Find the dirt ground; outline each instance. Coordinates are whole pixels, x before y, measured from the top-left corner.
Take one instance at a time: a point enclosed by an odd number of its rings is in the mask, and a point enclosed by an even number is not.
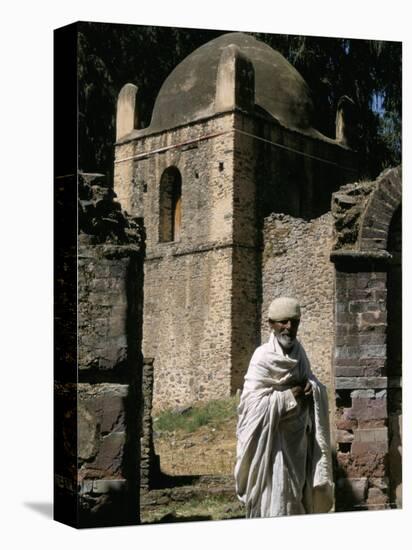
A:
[[[243,504],[236,497],[233,473],[236,455],[236,417],[220,423],[215,428],[210,425],[202,426],[192,433],[179,430],[172,432],[154,432],[153,437],[155,452],[160,457],[160,469],[167,479],[167,486],[152,490],[142,496],[142,508],[141,513],[143,523],[161,523],[187,521],[220,520],[245,517]]]
[[[236,419],[229,419],[216,428],[204,425],[194,432],[190,433],[178,431],[171,433],[154,433],[155,452],[159,455],[161,469],[165,474],[173,476],[186,475],[232,475],[235,463],[236,451]]]

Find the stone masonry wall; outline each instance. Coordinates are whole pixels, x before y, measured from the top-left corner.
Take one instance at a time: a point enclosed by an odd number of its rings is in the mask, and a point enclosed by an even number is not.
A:
[[[112,258],[106,256],[112,252],[121,250],[103,245],[87,246],[79,246],[78,261],[79,278],[80,282],[78,294],[79,308],[79,369],[83,371],[93,368],[108,370],[124,368],[127,360],[127,334],[126,329],[128,312],[127,289],[128,272],[130,264],[130,256]]]
[[[153,409],[184,405],[199,400],[205,400],[227,396],[230,392],[231,314],[231,277],[233,266],[231,245],[233,233],[233,116],[228,114],[198,125],[190,125],[163,133],[144,137],[133,142],[134,155],[143,155],[134,161],[134,188],[133,203],[136,207],[136,213],[143,213],[147,238],[146,244],[143,344],[144,355],[155,359]],[[159,185],[163,172],[172,165],[180,171],[182,186],[180,239],[174,242],[159,242]],[[122,159],[124,144],[117,147],[117,160]],[[169,149],[158,151],[173,145],[180,145]],[[115,181],[115,191],[120,183]]]
[[[149,491],[156,477],[160,476],[160,459],[155,453],[153,438],[152,399],[153,401],[153,381],[154,379],[153,358],[144,358],[142,385],[143,407],[141,441],[141,456],[140,467],[141,471],[140,480],[140,488],[142,493]]]
[[[144,217],[147,239],[145,270],[145,293],[143,343],[144,355],[155,358],[154,410],[187,404],[197,400],[225,396],[241,387],[250,357],[259,340],[262,295],[261,258],[263,216],[275,210],[306,217],[329,210],[329,194],[353,173],[354,158],[352,153],[339,146],[283,128],[278,124],[251,117],[239,110],[180,127],[118,143],[116,147],[115,190],[130,214]],[[323,243],[330,237],[323,233],[318,236],[322,243],[312,243],[310,234],[316,224],[310,225],[306,237],[319,264],[315,269],[320,282],[310,281],[302,292],[307,299],[307,306],[321,330],[303,323],[301,336],[305,338],[318,372],[330,380],[332,274]],[[175,242],[159,242],[160,181],[165,170],[174,166],[180,173],[182,185],[180,238]],[[291,262],[295,262],[293,270],[302,265],[298,258],[305,249],[298,246]],[[309,279],[302,269],[299,274],[306,283]],[[325,157],[326,164],[308,157]],[[322,205],[314,195],[323,197]],[[309,272],[316,262],[311,262]]]
[[[139,479],[142,364],[140,347],[141,343],[143,268],[143,237],[138,221],[128,218],[121,210],[112,191],[104,185],[97,185],[95,175],[81,175],[79,181],[78,298],[78,373],[77,396],[78,438],[77,460],[79,495],[80,527],[139,523]]]
[[[135,178],[143,182],[143,200],[144,216],[147,239],[147,257],[168,255],[172,252],[184,251],[230,243],[233,232],[233,157],[234,141],[232,129],[233,121],[229,115],[198,125],[189,126],[171,131],[159,136],[149,136],[138,142],[138,149],[150,151],[172,144],[183,144],[178,147],[149,155],[147,159],[137,160],[135,164]],[[174,165],[181,173],[182,187],[182,215],[180,241],[173,243],[159,243],[159,185],[164,169]],[[136,197],[142,196],[141,185],[135,188]]]
[[[230,395],[230,329],[231,307],[230,293],[232,269],[231,250],[226,248],[196,254],[178,255],[145,262],[145,307],[144,348],[146,356],[155,357],[155,373],[153,410],[184,405],[195,401],[221,398]]]
[[[386,355],[386,273],[376,270],[355,272],[339,268],[336,273],[337,300],[336,305],[336,333],[335,368],[337,397],[336,408],[336,440],[337,444],[336,495],[337,510],[370,509],[387,507],[389,494],[387,471],[388,442],[387,379],[385,375]]]
[[[267,312],[270,302],[275,298],[281,296],[294,296],[299,300],[302,310],[302,317],[298,337],[304,346],[312,365],[313,371],[323,384],[327,386],[331,395],[333,377],[332,372],[332,354],[334,338],[333,308],[334,298],[334,267],[329,258],[332,245],[332,219],[330,213],[308,222],[302,219],[280,214],[273,214],[265,219],[264,232],[264,248],[262,260],[262,323],[261,327],[262,343],[268,339],[269,329],[267,322]]]
[[[401,506],[401,491],[402,479],[401,460],[402,446],[399,422],[402,413],[401,398],[401,339],[402,313],[401,290],[401,197],[402,193],[401,166],[383,172],[375,181],[354,183],[343,187],[333,197],[332,205],[335,227],[334,250],[331,257],[336,266],[336,332],[334,362],[336,381],[336,436],[337,444],[336,467],[336,510],[381,509]]]
[[[256,182],[256,154],[257,144],[255,139],[249,135],[235,132],[233,186],[233,239],[234,243],[232,273],[232,311],[231,318],[232,346],[231,389],[233,393],[238,389],[243,387],[244,376],[247,370],[250,359],[259,342],[260,314],[260,293],[261,283],[260,260],[260,225],[257,219],[258,190]],[[250,130],[251,121],[243,120],[243,116],[237,112],[235,119],[235,127]]]

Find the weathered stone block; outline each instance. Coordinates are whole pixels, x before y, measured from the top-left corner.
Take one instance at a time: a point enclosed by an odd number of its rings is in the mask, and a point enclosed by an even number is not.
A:
[[[352,401],[352,407],[346,412],[346,416],[350,418],[356,418],[359,420],[368,420],[387,419],[387,405],[385,399],[377,399],[354,398]]]
[[[78,457],[82,460],[88,460],[95,456],[98,451],[99,439],[99,434],[97,418],[95,412],[91,410],[83,403],[79,403],[78,408]]]
[[[382,325],[386,325],[387,321],[387,313],[379,310],[373,312],[369,312],[371,311],[355,314],[357,315],[356,322],[358,329],[361,331],[371,330],[371,327],[376,326]]]
[[[387,477],[371,477],[368,479],[369,483],[369,487],[375,487],[379,489],[384,492],[386,492],[389,488],[389,478]]]
[[[354,313],[360,313],[364,312],[369,311],[370,302],[365,300],[363,301],[351,301],[349,304],[349,311],[351,314]]]
[[[376,377],[372,378],[360,377],[341,377],[336,379],[336,389],[366,389],[370,388],[376,389],[387,388],[387,377]]]
[[[378,419],[374,419],[358,420],[357,423],[359,428],[371,429],[374,428],[382,428],[386,427],[387,423],[387,417],[382,418]]]
[[[125,402],[126,396],[110,396],[106,395],[103,400],[101,411],[101,420],[100,429],[102,434],[125,431]]]
[[[122,477],[122,462],[124,454],[124,448],[126,437],[124,433],[112,433],[103,438],[100,442],[99,450],[93,461],[84,464],[83,467],[85,477]],[[88,470],[91,474],[91,476],[86,475]]]
[[[376,487],[371,487],[368,491],[367,501],[368,509],[383,509],[387,508],[389,504],[389,500],[388,496],[385,492],[380,489]]]
[[[347,367],[355,367],[362,366],[362,364],[359,358],[344,358],[340,357],[336,358],[336,356],[334,362],[337,367],[342,367],[340,366]]]
[[[114,491],[116,492],[125,490],[127,482],[126,480],[102,479],[97,480],[93,480],[92,485],[92,491],[97,494],[103,494],[108,493]]]
[[[358,288],[354,287],[356,288],[349,288],[347,291],[347,299],[349,300],[349,304],[352,301],[363,300],[367,300],[372,298],[372,290],[367,288]]]
[[[338,430],[353,430],[357,428],[358,424],[357,420],[355,419],[350,419],[343,417],[339,417],[336,421],[336,426]]]
[[[366,358],[386,358],[387,349],[385,343],[377,345],[372,345],[362,344],[359,346],[360,356],[361,359]]]
[[[335,369],[335,376],[340,377],[350,377],[363,376],[364,372],[364,366],[360,366],[356,365],[358,366],[336,366]]]
[[[364,375],[367,377],[375,378],[376,377],[385,377],[386,373],[386,367],[384,366],[373,366],[367,367],[366,365],[364,368]]]
[[[351,452],[353,456],[360,455],[358,456],[365,455],[369,455],[378,454],[386,456],[388,449],[388,443],[384,442],[364,442],[354,441],[351,448]],[[382,474],[376,474],[379,475],[384,475]]]
[[[79,413],[78,436],[78,454],[80,461],[81,469],[79,474],[80,478],[110,476],[120,476],[125,442],[125,409],[128,392],[128,386],[123,384],[85,384],[78,384],[78,409]]]
[[[370,429],[359,429],[354,432],[354,442],[371,443],[379,443],[388,441],[388,432],[387,428],[374,428]]]
[[[336,347],[335,356],[338,361],[342,359],[352,359],[352,363],[356,363],[358,360],[362,360],[370,358],[386,358],[386,346],[384,342],[380,344],[372,345],[367,341],[367,343],[363,343],[357,338],[346,338]]]
[[[358,398],[367,399],[373,399],[375,396],[375,391],[372,389],[369,389],[365,390],[358,390],[352,391],[350,395],[352,399],[360,399]]]
[[[382,452],[377,449],[364,450],[367,448],[367,444],[361,444],[353,442],[351,446],[350,452],[345,453],[337,451],[337,460],[339,467],[345,475],[350,478],[365,477],[382,477],[386,475],[386,453]],[[358,454],[357,449],[360,445],[364,446],[363,452]]]
[[[336,433],[336,441],[339,443],[350,443],[352,442],[354,438],[354,434],[346,430],[342,429],[338,429]]]

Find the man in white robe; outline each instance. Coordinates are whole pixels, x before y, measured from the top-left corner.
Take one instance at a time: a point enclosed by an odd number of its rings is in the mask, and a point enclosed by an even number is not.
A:
[[[268,315],[272,330],[269,342],[257,348],[253,355],[247,372],[238,410],[237,443],[237,459],[235,469],[236,490],[239,499],[246,505],[246,517],[269,517],[310,513],[327,512],[333,507],[333,491],[327,390],[312,373],[306,353],[296,337],[300,319],[300,306],[294,298],[278,298],[270,304]]]

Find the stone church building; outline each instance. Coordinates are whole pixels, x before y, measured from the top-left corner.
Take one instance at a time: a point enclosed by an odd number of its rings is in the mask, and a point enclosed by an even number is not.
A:
[[[340,126],[335,140],[316,131],[316,114],[307,84],[292,66],[276,51],[252,37],[241,33],[230,33],[211,41],[188,56],[166,79],[157,97],[150,127],[136,131],[139,107],[137,89],[128,83],[119,95],[114,189],[122,206],[129,214],[143,218],[146,232],[143,347],[144,355],[155,358],[154,409],[227,396],[241,387],[250,356],[266,331],[266,312],[269,300],[281,294],[297,295],[303,306],[302,339],[316,354],[313,361],[318,371],[328,377],[331,363],[332,281],[333,267],[326,252],[330,226],[323,216],[330,210],[331,196],[343,183],[356,180],[356,157],[349,147],[344,125]]]
[[[139,129],[139,94],[136,86],[126,83],[118,97],[114,189],[121,206],[130,216],[143,218],[146,237],[143,304],[143,355],[154,360],[154,410],[187,405],[196,401],[227,397],[241,388],[251,353],[268,336],[267,309],[271,299],[283,295],[295,296],[302,305],[302,318],[299,336],[310,357],[315,374],[328,387],[337,453],[336,471],[337,509],[382,507],[399,500],[400,473],[401,277],[401,168],[385,171],[376,181],[357,183],[358,161],[353,148],[352,101],[344,96],[337,106],[335,138],[328,137],[317,131],[317,115],[308,85],[288,61],[263,42],[243,33],[228,33],[200,47],[180,63],[166,79],[156,99],[149,127]]]

